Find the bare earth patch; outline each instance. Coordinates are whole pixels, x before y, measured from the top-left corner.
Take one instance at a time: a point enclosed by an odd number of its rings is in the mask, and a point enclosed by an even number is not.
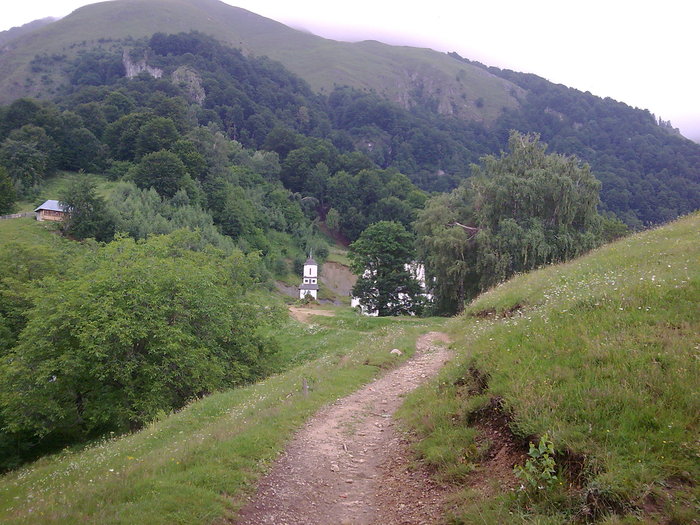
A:
[[[304,323],[311,323],[311,316],[317,315],[320,316],[332,317],[336,315],[333,311],[327,310],[318,309],[310,307],[300,307],[290,306],[289,311],[291,316],[298,321]]]
[[[401,403],[403,396],[437,373],[452,354],[441,344],[448,342],[446,334],[434,332],[421,337],[417,343],[417,352],[410,360],[354,393],[319,411],[296,436],[265,478],[261,480],[257,493],[240,512],[238,525],[269,524],[283,525],[342,524],[362,525],[380,523],[384,525],[434,523],[442,514],[442,505],[448,489],[431,480],[426,471],[411,468],[411,456],[407,444],[396,429],[392,416]]]
[[[336,294],[344,296],[350,296],[353,288],[357,280],[357,276],[346,266],[332,261],[327,261],[322,265],[319,277],[321,282],[329,288]]]
[[[488,447],[484,456],[476,466],[475,470],[466,481],[466,485],[476,490],[486,498],[495,496],[500,493],[515,490],[519,486],[519,482],[514,473],[513,467],[517,464],[522,466],[527,458],[526,450],[521,442],[515,438],[507,425],[496,417],[475,424],[480,432],[476,442],[480,445],[485,443]]]

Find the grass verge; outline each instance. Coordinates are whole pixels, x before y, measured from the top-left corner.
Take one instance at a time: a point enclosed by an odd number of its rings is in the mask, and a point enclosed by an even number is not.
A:
[[[700,216],[696,213],[666,226],[626,238],[575,261],[517,277],[477,298],[462,314],[447,325],[459,357],[437,380],[410,395],[402,414],[406,425],[419,436],[418,453],[443,477],[459,481],[465,490],[456,496],[450,523],[553,523],[576,522],[627,523],[699,523],[700,429]],[[520,448],[547,434],[554,445],[557,479],[551,486],[506,475],[501,490],[475,490],[479,480],[489,476],[488,467],[493,450],[493,435],[480,438],[490,406],[496,406]]]

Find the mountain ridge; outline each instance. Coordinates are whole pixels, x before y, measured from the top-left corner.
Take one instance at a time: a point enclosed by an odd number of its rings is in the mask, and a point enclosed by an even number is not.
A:
[[[514,109],[519,106],[518,97],[525,93],[515,85],[470,64],[459,63],[442,53],[425,48],[389,45],[374,41],[351,43],[335,41],[294,29],[246,10],[215,0],[120,0],[83,6],[57,22],[16,39],[17,47],[0,55],[0,103],[7,103],[22,96],[48,97],[38,83],[26,83],[31,74],[29,63],[35,55],[56,53],[74,53],[91,41],[104,44],[111,39],[130,37],[143,38],[158,32],[174,33],[195,30],[208,34],[248,54],[268,57],[281,62],[291,71],[305,79],[316,92],[328,93],[336,86],[348,85],[358,89],[374,91],[407,109],[419,104],[424,96],[438,98],[438,111],[489,124],[499,117],[504,107]]]
[[[15,39],[23,35],[28,34],[42,27],[58,20],[58,18],[52,17],[46,17],[44,18],[34,20],[20,26],[16,26],[0,32],[0,46],[5,46],[11,43]]]

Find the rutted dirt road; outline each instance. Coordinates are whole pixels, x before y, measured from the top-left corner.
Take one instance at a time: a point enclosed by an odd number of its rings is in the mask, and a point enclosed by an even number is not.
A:
[[[404,364],[352,394],[319,411],[294,438],[268,475],[261,480],[257,494],[241,511],[238,525],[313,525],[423,524],[432,523],[441,516],[441,508],[447,488],[436,485],[422,469],[409,468],[410,456],[405,443],[395,428],[392,416],[402,402],[402,397],[435,374],[450,357],[450,353],[444,346],[448,339],[445,333],[432,332],[418,339],[416,354]]]

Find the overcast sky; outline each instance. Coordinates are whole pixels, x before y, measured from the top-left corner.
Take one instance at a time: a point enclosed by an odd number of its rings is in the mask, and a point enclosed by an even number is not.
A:
[[[658,117],[669,120],[687,136],[700,142],[700,68],[698,62],[700,47],[697,25],[700,20],[700,2],[693,0],[590,0],[577,2],[562,0],[480,0],[433,0],[414,4],[403,0],[358,0],[339,2],[321,0],[224,0],[229,3],[297,28],[303,28],[323,37],[351,41],[374,39],[388,43],[428,47],[441,51],[457,51],[460,55],[490,65],[538,74],[550,80],[604,97],[608,96],[639,108],[648,109]],[[17,2],[5,0],[0,10],[0,31],[46,16],[65,16],[78,7],[94,2],[83,0],[24,0]]]

